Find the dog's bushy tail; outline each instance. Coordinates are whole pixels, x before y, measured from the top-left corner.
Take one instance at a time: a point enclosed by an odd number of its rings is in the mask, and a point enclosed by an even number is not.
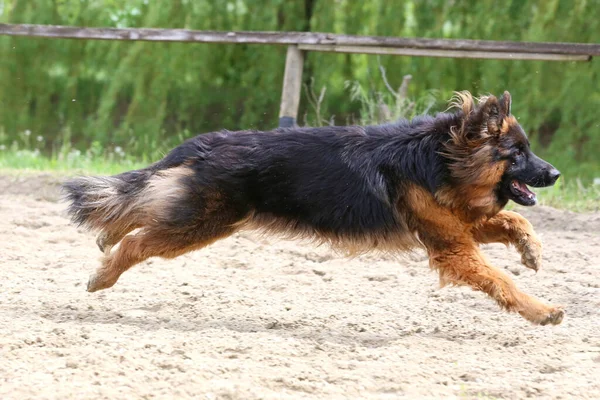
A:
[[[143,211],[140,206],[143,201],[143,193],[153,172],[149,169],[143,169],[123,173],[118,175],[102,177],[87,176],[77,177],[67,181],[62,186],[64,199],[68,204],[67,211],[73,223],[91,230],[100,230],[116,225],[124,226],[133,225]]]

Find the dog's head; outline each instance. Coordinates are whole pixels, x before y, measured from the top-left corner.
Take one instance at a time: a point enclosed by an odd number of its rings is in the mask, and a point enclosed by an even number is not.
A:
[[[451,128],[451,140],[446,144],[445,155],[450,161],[450,169],[452,177],[464,190],[467,197],[471,196],[469,206],[489,206],[485,202],[504,206],[509,199],[521,205],[530,206],[536,204],[536,196],[527,186],[544,187],[553,185],[560,175],[559,171],[550,164],[533,154],[525,132],[511,113],[511,95],[506,91],[499,99],[492,95],[480,98],[476,105],[472,97],[468,92],[458,93],[453,104],[459,107],[460,125]]]

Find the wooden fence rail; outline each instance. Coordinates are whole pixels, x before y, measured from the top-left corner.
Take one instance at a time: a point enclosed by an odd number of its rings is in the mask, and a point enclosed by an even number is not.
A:
[[[295,124],[300,97],[303,59],[303,52],[310,51],[438,57],[559,61],[590,61],[593,56],[600,56],[600,44],[572,43],[526,42],[450,39],[411,38],[349,35],[311,32],[243,32],[200,31],[180,29],[117,28],[99,28],[64,26],[16,24],[0,24],[0,35],[72,39],[173,42],[284,45],[289,46],[287,55],[280,112],[280,126],[290,126]]]

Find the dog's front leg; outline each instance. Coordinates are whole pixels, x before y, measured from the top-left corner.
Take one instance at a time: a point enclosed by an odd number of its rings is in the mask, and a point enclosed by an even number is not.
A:
[[[474,229],[473,234],[474,239],[479,243],[491,243],[496,242],[503,243],[507,245],[512,244],[521,255],[521,262],[527,267],[537,271],[541,268],[542,256],[542,246],[541,242],[536,235],[530,222],[518,213],[507,211],[502,211]]]
[[[484,292],[494,299],[502,308],[510,312],[517,312],[526,319],[535,324],[544,325],[548,324],[557,325],[562,321],[564,313],[561,308],[545,304],[533,297],[519,290],[509,276],[502,271],[490,265],[475,243],[462,243],[443,248],[428,248],[432,268],[438,270],[442,286],[448,284],[467,285],[476,290]]]

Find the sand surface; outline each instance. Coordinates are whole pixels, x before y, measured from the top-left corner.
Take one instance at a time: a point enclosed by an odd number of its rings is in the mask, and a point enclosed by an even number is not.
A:
[[[518,253],[501,245],[484,246],[486,252],[498,267],[508,270],[522,289],[551,303],[564,305],[567,313],[561,326],[535,327],[517,315],[502,313],[488,297],[465,288],[438,288],[438,281],[422,254],[404,260],[373,254],[349,260],[336,256],[331,250],[243,233],[172,261],[152,259],[124,274],[114,288],[89,295],[85,290],[88,275],[97,267],[99,255],[94,236],[70,225],[64,214],[64,205],[57,203],[56,177],[42,176],[0,176],[0,399],[38,399],[195,398],[199,399],[406,398],[536,398],[547,399],[600,398],[600,213],[578,214],[541,207],[517,209],[530,219],[545,244],[543,269],[537,274],[520,265]]]

